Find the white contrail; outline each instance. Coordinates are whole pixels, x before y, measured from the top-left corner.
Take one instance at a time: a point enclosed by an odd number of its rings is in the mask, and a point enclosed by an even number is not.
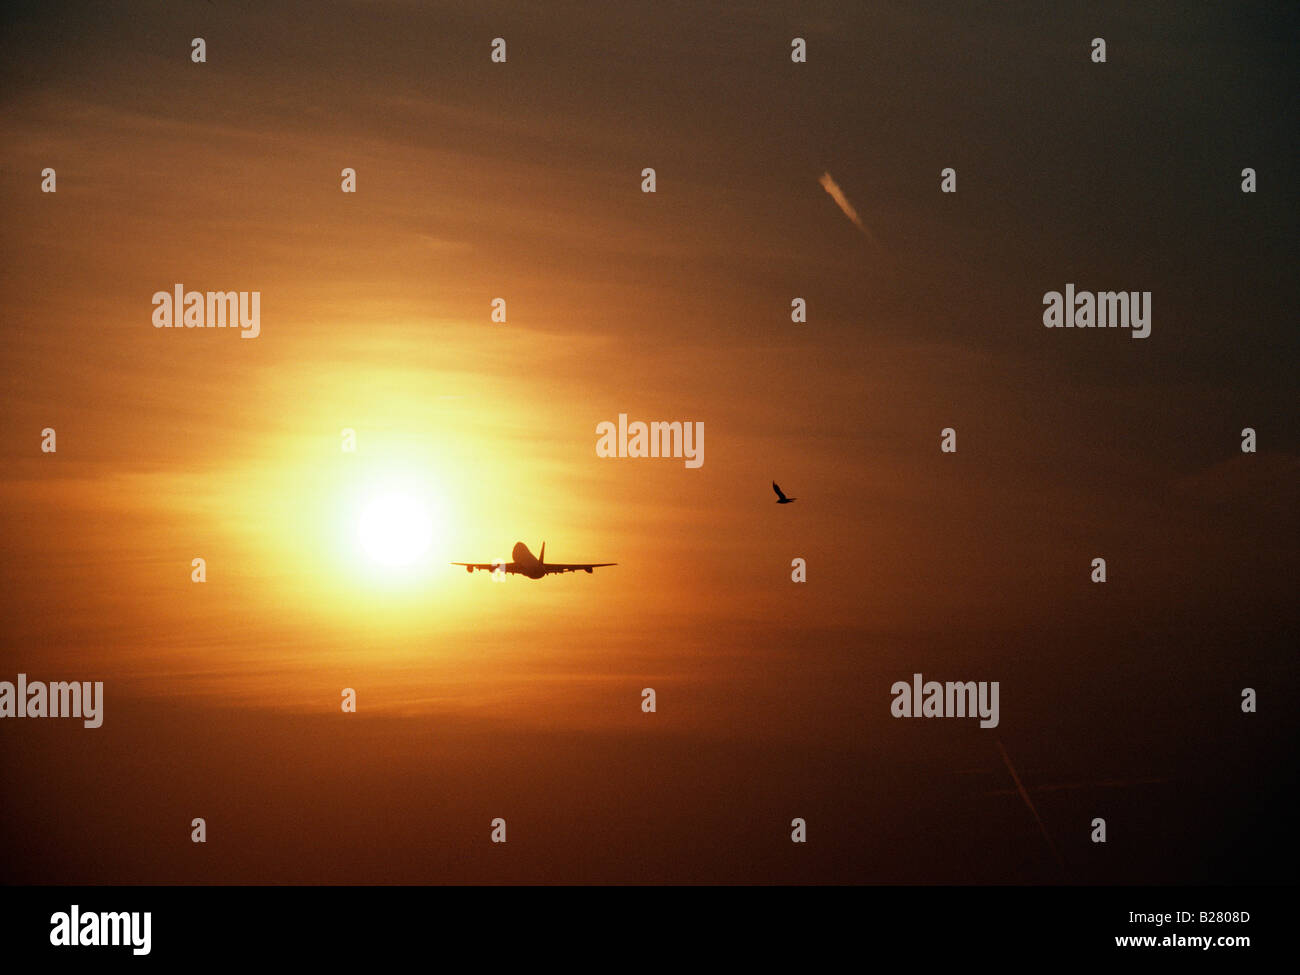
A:
[[[849,201],[842,190],[828,172],[824,172],[818,182],[834,200],[842,211],[873,244],[879,245],[871,231],[866,227],[854,207]]]

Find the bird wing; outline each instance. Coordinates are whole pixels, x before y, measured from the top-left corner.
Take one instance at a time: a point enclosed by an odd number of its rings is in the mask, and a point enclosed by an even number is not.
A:
[[[779,499],[780,498],[783,499],[786,497],[779,487],[775,481],[773,481],[772,486]]]

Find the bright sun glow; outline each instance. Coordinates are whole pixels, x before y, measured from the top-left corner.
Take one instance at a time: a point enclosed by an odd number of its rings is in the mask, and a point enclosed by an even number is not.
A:
[[[359,523],[359,538],[363,549],[371,559],[385,566],[397,567],[410,565],[428,550],[433,537],[433,522],[426,507],[411,496],[399,493],[388,493],[374,498],[365,507]]]

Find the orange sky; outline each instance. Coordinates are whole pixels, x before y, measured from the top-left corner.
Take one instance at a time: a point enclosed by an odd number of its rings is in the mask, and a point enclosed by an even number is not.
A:
[[[1180,93],[1181,57],[1237,65],[1240,54],[1116,7],[1117,24],[1147,44],[1141,70],[1121,60],[1104,89],[1074,52],[1075,15],[1038,26],[1048,39],[1004,65],[1018,26],[1012,13],[968,33],[944,30],[953,12],[845,12],[813,4],[801,20],[767,3],[742,16],[692,12],[685,27],[662,27],[660,15],[562,5],[552,15],[491,4],[472,14],[427,15],[415,4],[341,4],[307,23],[271,12],[156,4],[134,22],[88,6],[79,34],[37,14],[13,21],[3,105],[0,428],[4,672],[108,681],[107,723],[124,702],[328,716],[351,685],[367,713],[625,733],[644,685],[668,691],[670,727],[713,739],[858,741],[855,713],[886,709],[888,684],[930,663],[962,679],[1024,679],[1007,723],[1062,710],[1059,685],[1093,679],[1098,651],[1122,663],[1150,637],[1155,673],[1177,666],[1183,631],[1234,632],[1247,619],[1264,635],[1242,652],[1261,662],[1295,630],[1296,447],[1293,314],[1275,286],[1294,208],[1236,191],[1241,159],[1295,175],[1284,134],[1242,121],[1243,94],[1195,79]],[[395,483],[416,491],[436,514],[429,553],[406,574],[383,573],[355,552],[356,523],[365,500]],[[1070,282],[1155,291],[1151,339],[1042,329],[1041,294]],[[262,292],[261,335],[151,328],[150,296],[174,285]],[[597,458],[595,425],[618,417],[705,422],[705,463]],[[503,557],[518,539],[556,561],[618,562],[595,573],[496,584],[445,564]],[[830,171],[882,245],[873,249],[817,183]],[[1253,81],[1273,79],[1272,42],[1254,37]],[[817,55],[797,74],[784,51],[793,30]],[[1100,553],[1112,566],[1103,604],[1086,571]],[[511,43],[508,66],[489,64],[486,40],[503,32]],[[1156,105],[1171,124],[1157,145],[1144,140]],[[1260,454],[1237,451],[1242,426],[1260,428]],[[937,192],[943,165],[959,167],[958,195]],[[809,324],[789,323],[791,297],[809,300]],[[209,63],[189,63],[189,38],[207,38]],[[657,167],[659,192],[639,192],[641,167]],[[939,431],[958,429],[958,454],[940,454]],[[38,192],[44,166],[58,169],[58,194]],[[789,582],[793,557],[808,559],[808,584]],[[338,191],[343,166],[358,170],[358,193]],[[208,583],[190,583],[192,557],[208,560]],[[508,300],[508,323],[489,322],[492,298]],[[39,452],[45,426],[58,430],[57,455]],[[341,428],[357,430],[358,453],[340,452]],[[801,500],[775,507],[771,479]],[[1180,142],[1213,131],[1200,155]],[[1106,119],[1109,143],[1086,136]],[[1025,662],[1057,653],[1050,671]]]

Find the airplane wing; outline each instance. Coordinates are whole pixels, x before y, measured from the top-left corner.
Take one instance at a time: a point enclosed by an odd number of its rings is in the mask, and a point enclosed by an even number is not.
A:
[[[612,566],[618,563],[576,564],[561,564],[545,563],[543,567],[547,574],[556,573],[583,571],[591,573],[594,568]]]
[[[452,562],[448,564],[464,567],[471,572],[477,570],[489,571],[500,570],[509,573],[518,572],[515,562],[505,563],[474,563]]]

